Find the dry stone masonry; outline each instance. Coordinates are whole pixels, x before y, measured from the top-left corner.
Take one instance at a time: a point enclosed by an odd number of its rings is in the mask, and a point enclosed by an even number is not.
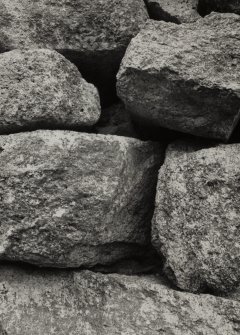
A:
[[[0,335],[240,335],[240,63],[240,0],[91,0],[0,0]]]
[[[49,1],[43,0],[38,1],[26,0],[0,0],[0,51],[3,51],[21,48],[46,48],[58,50],[64,54],[69,59],[77,64],[82,74],[90,81],[97,85],[100,91],[104,96],[104,100],[110,100],[109,94],[113,94],[115,78],[121,59],[127,46],[131,39],[139,30],[148,17],[147,11],[145,6],[143,0],[93,0],[89,1],[79,0],[53,0]]]

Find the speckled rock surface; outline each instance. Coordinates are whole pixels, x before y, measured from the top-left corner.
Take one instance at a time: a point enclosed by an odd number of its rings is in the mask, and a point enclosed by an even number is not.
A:
[[[160,170],[157,191],[155,211],[153,222],[153,232],[152,241],[155,248],[166,258],[165,273],[182,289],[192,291],[199,291],[209,289],[218,292],[229,292],[237,287],[240,281],[240,246],[239,242],[240,234],[239,228],[240,200],[239,192],[240,184],[240,175],[239,171],[240,161],[240,144],[222,145],[204,149],[197,147],[179,144],[169,146],[164,164]]]
[[[132,37],[139,31],[139,27],[145,22],[148,16],[143,0],[94,0],[90,1],[78,0],[53,0],[49,1],[43,0],[36,1],[28,0],[0,0],[0,51],[9,50],[17,48],[45,48],[56,49],[63,53],[79,67],[80,71],[86,80],[94,83],[98,88],[105,98],[109,97],[114,89],[115,76],[124,53],[127,46]]]
[[[208,14],[213,11],[218,12],[224,12],[235,13],[239,15],[240,15],[240,0],[199,0],[199,10],[204,14]]]
[[[150,224],[153,208],[158,169],[163,158],[163,151],[160,144],[115,136],[109,136],[79,133],[68,131],[43,131],[0,136],[0,195],[1,199],[0,214],[0,259],[28,262],[39,265],[62,267],[91,266],[98,263],[110,263],[122,257],[127,257],[143,252],[145,247],[150,241]]]
[[[167,22],[182,23],[194,22],[200,18],[201,18],[197,11],[198,0],[146,0],[151,18],[158,20],[162,20]]]
[[[94,125],[98,120],[100,116],[100,102],[97,90],[93,85],[88,83],[84,80],[76,67],[70,62],[57,52],[45,49],[37,49],[33,50],[25,51],[16,50],[0,54],[0,134],[15,131],[45,127],[83,128]]]
[[[201,334],[214,335],[238,335],[240,330],[239,324],[240,303],[207,295],[195,295],[188,293],[174,291],[163,284],[160,278],[149,276],[102,275],[93,273],[89,271],[77,272],[61,271],[57,274],[49,271],[26,270],[4,266],[0,273],[0,301],[1,305],[0,316],[3,326],[8,335],[90,335],[116,335],[120,334],[147,335],[165,334],[170,335],[197,335]]]
[[[139,137],[136,131],[135,131],[133,123],[130,116],[130,113],[127,111],[122,103],[118,103],[111,106],[102,110],[101,116],[99,121],[96,126],[96,129],[97,133],[102,134],[108,134],[122,136],[137,138]]]
[[[240,50],[240,16],[232,14],[212,14],[192,24],[185,24],[179,25],[164,22],[150,21],[131,42],[122,63],[118,76],[118,95],[124,102],[129,110],[136,116],[148,118],[153,124],[200,136],[225,140],[229,138],[239,118],[240,102],[239,90],[240,86],[240,63],[238,57]]]

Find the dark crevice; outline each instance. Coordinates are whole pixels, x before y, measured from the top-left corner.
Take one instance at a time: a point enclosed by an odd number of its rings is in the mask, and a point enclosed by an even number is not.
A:
[[[125,48],[120,48],[122,49],[117,50],[97,52],[93,52],[88,54],[75,51],[71,50],[56,50],[60,53],[71,62],[76,65],[85,80],[95,85],[99,92],[102,107],[107,107],[114,103],[118,101],[116,90],[116,76],[119,69],[120,64],[125,52]]]
[[[182,23],[175,17],[174,17],[162,9],[157,2],[148,3],[147,0],[144,0],[145,4],[147,8],[150,19],[161,21],[170,22],[178,24]]]
[[[33,124],[31,124],[23,126],[8,126],[7,128],[1,129],[0,127],[0,136],[3,135],[8,135],[20,133],[25,132],[30,132],[38,130],[61,130],[72,131],[89,133],[93,133],[94,131],[94,126],[88,126],[90,127],[84,126],[79,126],[71,125],[73,126],[61,125],[54,125],[54,120],[52,123],[48,122],[40,121],[42,122],[36,122]]]
[[[212,12],[227,13],[234,13],[239,15],[240,13],[240,1],[238,0],[234,1],[222,0],[221,1],[217,0],[199,0],[197,9],[199,14],[204,17],[204,16],[208,15]]]
[[[210,14],[213,9],[213,6],[212,8],[207,4],[205,0],[199,0],[197,8],[198,13],[203,17],[209,14]]]

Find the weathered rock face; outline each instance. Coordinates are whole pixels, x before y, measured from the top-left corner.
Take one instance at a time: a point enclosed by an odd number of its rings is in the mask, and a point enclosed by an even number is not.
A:
[[[204,15],[208,14],[213,11],[218,12],[224,12],[235,13],[240,15],[240,0],[199,0],[199,9],[200,13]]]
[[[160,171],[157,191],[155,212],[153,220],[153,244],[159,252],[166,259],[165,272],[175,283],[179,287],[185,290],[196,291],[210,289],[221,292],[229,292],[239,285],[240,277],[240,247],[239,242],[240,234],[239,230],[240,198],[239,194],[240,182],[239,166],[240,162],[240,144],[222,145],[206,149],[202,149],[198,146],[194,148],[176,144],[169,148],[165,162]]]
[[[37,49],[28,51],[18,50],[11,51],[0,55],[0,134],[25,129],[32,129],[40,127],[50,127],[81,128],[91,126],[97,122],[100,116],[100,102],[97,90],[93,85],[88,83],[84,80],[76,67],[61,55],[54,51],[43,49]]]
[[[239,118],[240,102],[239,92],[240,86],[240,63],[238,59],[240,48],[240,17],[233,14],[212,14],[192,24],[177,25],[163,22],[150,21],[132,41],[123,60],[118,77],[118,95],[124,102],[133,115],[149,119],[153,124],[195,135],[226,140],[228,139]]]
[[[61,52],[78,66],[82,74],[86,80],[94,83],[105,97],[108,92],[109,99],[111,95],[111,90],[114,91],[115,76],[124,53],[127,46],[132,37],[139,31],[139,27],[144,23],[148,16],[143,0],[92,0],[91,2],[80,0],[54,0],[48,1],[42,0],[38,1],[26,0],[0,0],[0,51],[4,51],[19,48],[46,48],[55,49]]]
[[[122,136],[137,138],[138,138],[138,135],[135,130],[131,119],[130,114],[124,107],[123,103],[113,104],[112,106],[107,108],[102,111],[100,120],[96,126],[96,129],[97,133],[102,134],[108,134]]]
[[[200,16],[197,11],[198,0],[146,0],[149,9],[150,17],[157,20],[162,20],[167,22],[182,23],[194,22],[200,18]]]
[[[150,224],[153,208],[158,169],[163,155],[161,145],[122,137],[87,134],[65,131],[38,131],[27,133],[23,133],[0,137],[1,156],[0,165],[0,195],[1,199],[0,214],[0,259],[22,261],[44,266],[69,267],[74,267],[82,265],[89,266],[99,263],[110,263],[122,257],[126,257],[144,252],[144,248],[150,241]]]
[[[3,327],[9,335],[69,335],[90,335],[111,334],[154,335],[159,333],[177,335],[181,334],[192,335],[202,334],[215,335],[238,335],[240,330],[239,323],[240,303],[207,295],[196,295],[174,291],[163,284],[160,278],[149,276],[142,277],[119,275],[106,275],[96,274],[88,271],[78,272],[68,272],[62,271],[57,274],[50,271],[32,271],[4,266],[0,273],[0,288],[1,292],[0,299],[1,304],[0,315]]]

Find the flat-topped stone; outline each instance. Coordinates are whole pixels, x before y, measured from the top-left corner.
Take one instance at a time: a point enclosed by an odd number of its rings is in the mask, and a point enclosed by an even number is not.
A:
[[[195,135],[217,139],[228,140],[239,119],[240,113],[240,64],[238,57],[240,50],[240,16],[232,14],[212,14],[192,24],[185,24],[179,25],[164,22],[150,21],[130,43],[118,74],[118,94],[125,104],[127,108],[136,117],[148,119],[154,126],[158,125],[164,127]]]
[[[122,258],[143,253],[150,242],[151,219],[153,212],[157,173],[163,158],[163,148],[160,143],[146,142],[123,137],[80,133],[69,131],[42,131],[0,136],[0,195],[1,199],[0,210],[0,259],[27,262],[41,266],[66,267],[91,266],[98,264],[107,264]]]

